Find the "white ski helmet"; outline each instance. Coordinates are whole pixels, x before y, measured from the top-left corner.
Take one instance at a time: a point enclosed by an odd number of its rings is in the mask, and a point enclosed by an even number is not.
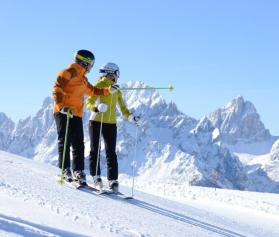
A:
[[[109,74],[113,74],[117,76],[118,78],[120,75],[120,71],[118,65],[114,63],[108,62],[110,63],[107,63],[101,66],[101,69],[100,67],[99,72],[105,75]]]

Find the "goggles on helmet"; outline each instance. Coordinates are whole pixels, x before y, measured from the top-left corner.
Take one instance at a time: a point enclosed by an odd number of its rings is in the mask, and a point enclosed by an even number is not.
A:
[[[80,60],[85,63],[89,66],[91,66],[91,68],[92,68],[94,64],[94,60],[90,58],[84,57],[78,54],[76,55],[76,59]]]
[[[121,71],[117,70],[113,73],[118,77],[120,77],[120,72]]]

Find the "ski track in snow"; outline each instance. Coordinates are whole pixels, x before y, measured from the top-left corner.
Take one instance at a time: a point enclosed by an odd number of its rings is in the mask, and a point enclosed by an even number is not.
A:
[[[180,184],[172,182],[168,183],[161,183],[159,182],[155,184],[151,182],[146,182],[141,180],[136,179],[136,189],[144,191],[157,195],[163,196],[173,200],[198,200],[203,201],[203,200],[222,203],[230,205],[239,207],[240,206],[244,208],[255,209],[262,212],[270,214],[279,215],[279,195],[272,193],[258,193],[255,197],[252,192],[248,192],[236,190],[231,190],[215,188],[199,187],[193,187],[186,184]],[[123,178],[122,182],[127,185],[129,185],[130,181]],[[247,193],[251,193],[251,195],[247,195]]]
[[[23,220],[19,218],[16,218],[0,214],[0,234],[1,236],[5,236],[5,232],[19,233],[23,236],[33,237],[48,236],[64,236],[73,237],[79,235],[73,233],[58,229],[44,226],[45,225],[36,224],[29,221]],[[80,235],[78,236],[82,236],[84,235]],[[6,235],[9,236],[11,235]]]
[[[0,152],[0,169],[4,171],[0,177],[0,202],[7,205],[0,205],[0,236],[116,236],[138,237],[169,236],[222,236],[231,237],[256,236],[257,230],[253,231],[250,226],[245,234],[246,225],[229,220],[227,216],[223,217],[184,203],[176,202],[137,192],[136,199],[126,200],[114,195],[105,196],[78,190],[70,186],[57,184],[55,178],[58,171],[56,167],[43,164],[2,152]],[[276,231],[264,230],[259,229],[260,236],[277,236]],[[123,186],[123,192],[128,192]]]

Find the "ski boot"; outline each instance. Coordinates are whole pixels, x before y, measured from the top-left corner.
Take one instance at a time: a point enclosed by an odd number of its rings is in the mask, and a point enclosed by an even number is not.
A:
[[[95,176],[93,177],[94,185],[96,189],[101,190],[103,189],[103,183],[101,177],[97,175],[98,176]]]
[[[62,179],[66,181],[67,182],[72,182],[73,180],[73,178],[72,173],[70,168],[67,168],[63,170],[62,175]]]
[[[74,179],[73,180],[80,185],[87,185],[86,180],[86,176],[84,172],[85,171],[79,170],[75,171],[73,173],[73,177]]]
[[[109,190],[115,193],[118,193],[119,191],[119,184],[117,180],[110,180],[109,183]]]

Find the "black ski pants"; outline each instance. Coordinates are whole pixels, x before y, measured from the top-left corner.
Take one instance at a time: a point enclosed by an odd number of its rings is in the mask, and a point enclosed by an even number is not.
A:
[[[102,123],[102,135],[104,140],[106,156],[107,166],[107,176],[108,180],[118,180],[118,164],[116,152],[117,126],[114,124]],[[96,121],[90,121],[89,124],[90,147],[89,167],[91,176],[95,176],[97,171],[97,175],[101,175],[100,166],[100,159],[97,165],[98,150],[100,137],[100,131],[101,123]],[[99,156],[100,157],[100,153]]]
[[[82,118],[75,116],[72,118],[70,118],[69,122],[68,135],[65,155],[64,168],[71,168],[70,159],[70,147],[72,147],[72,170],[75,171],[80,170],[84,170],[84,136]],[[65,139],[66,127],[67,116],[58,112],[54,114],[54,117],[56,124],[58,136],[58,144],[59,164],[59,168],[62,169],[62,164],[64,144]]]

